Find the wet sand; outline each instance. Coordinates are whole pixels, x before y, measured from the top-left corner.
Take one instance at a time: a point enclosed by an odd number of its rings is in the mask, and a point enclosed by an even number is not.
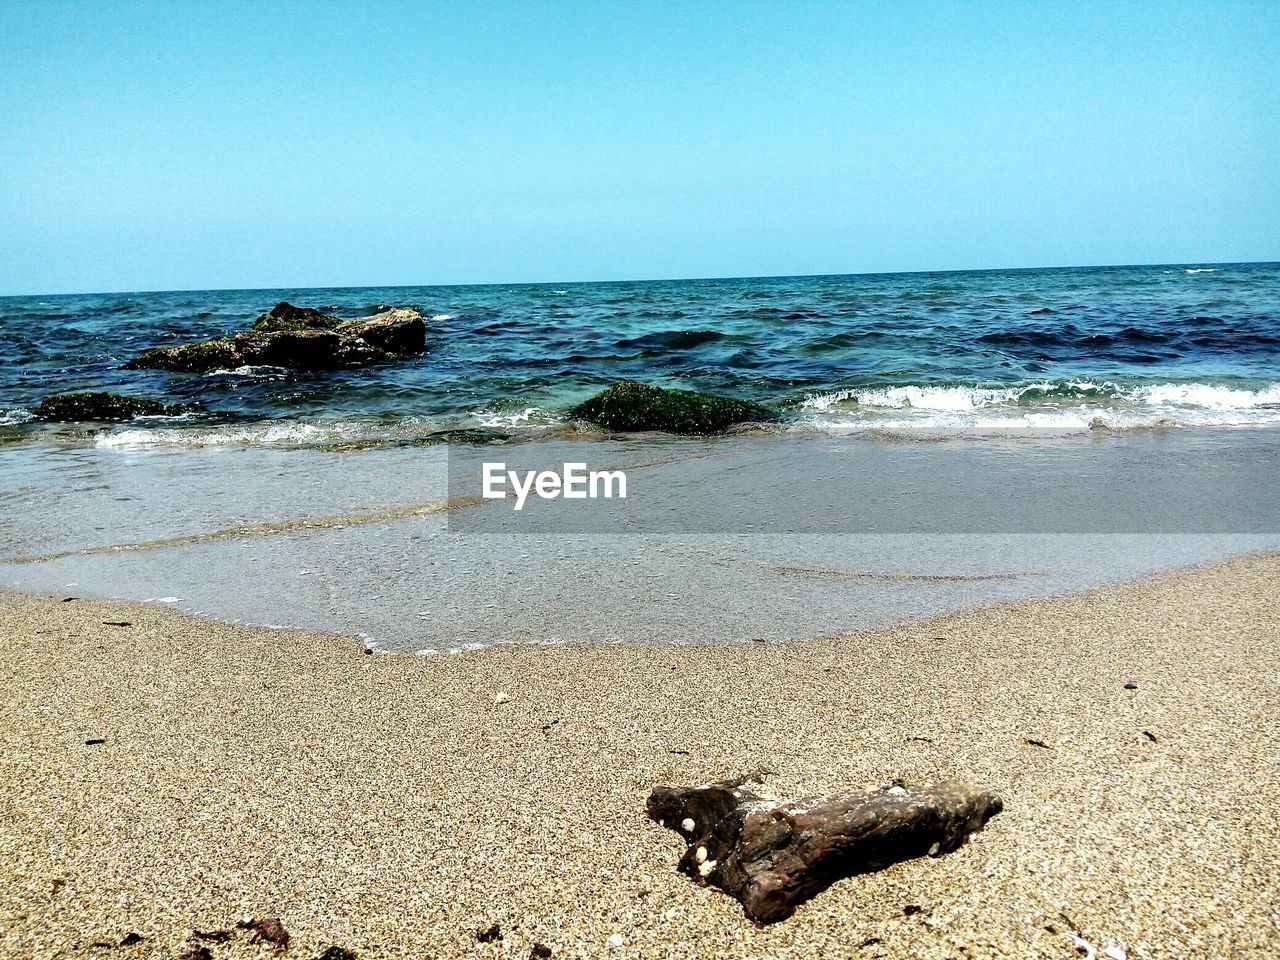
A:
[[[538,942],[558,956],[765,957],[1074,957],[1074,930],[1098,948],[1120,946],[1128,957],[1271,957],[1280,952],[1280,784],[1280,556],[1270,554],[1061,598],[1020,601],[833,640],[727,646],[505,646],[451,656],[366,655],[356,639],[214,624],[155,606],[0,595],[0,957],[176,957],[201,942],[218,958],[271,956],[239,930],[226,942],[193,940],[193,931],[229,930],[242,916],[279,916],[292,935],[287,955],[311,959],[335,943],[362,957],[527,957]],[[683,843],[642,815],[653,784],[698,782],[764,766],[778,772],[766,784],[778,796],[828,792],[897,778],[959,778],[1001,794],[1006,810],[960,852],[844,880],[771,928],[752,926],[734,901],[673,871]],[[498,924],[502,938],[480,944],[475,932]]]
[[[547,441],[492,446],[377,449],[348,453],[263,448],[103,448],[30,444],[6,452],[0,473],[0,589],[49,594],[62,590],[122,600],[158,599],[208,619],[365,636],[382,649],[412,652],[469,648],[499,642],[664,644],[803,639],[873,629],[983,604],[1063,594],[1250,553],[1280,550],[1280,442],[1263,431],[1212,431],[1070,439],[964,440],[936,443],[751,436],[691,440]],[[478,499],[485,458],[497,458],[513,469],[560,468],[567,462],[627,467],[628,499],[532,500],[518,513],[508,501]]]

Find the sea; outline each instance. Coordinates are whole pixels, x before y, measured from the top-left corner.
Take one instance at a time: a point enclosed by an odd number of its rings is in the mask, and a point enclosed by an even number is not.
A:
[[[516,439],[555,438],[574,427],[566,410],[617,380],[628,379],[753,399],[783,414],[778,430],[793,433],[1053,431],[1074,435],[1100,429],[1263,427],[1280,424],[1280,263],[1179,265],[599,283],[152,292],[0,298],[0,443],[54,436],[101,445],[303,445],[413,441],[444,429],[475,428],[501,431]],[[394,305],[415,305],[429,318],[427,353],[403,362],[338,373],[300,374],[269,367],[228,369],[198,376],[121,369],[123,362],[146,348],[181,344],[240,331],[281,299],[353,318]],[[92,389],[144,395],[192,408],[181,417],[145,419],[104,429],[33,423],[29,409],[49,393]]]
[[[1280,547],[1280,264],[1257,263],[632,282],[124,293],[0,298],[0,589],[157,603],[216,620],[338,633],[377,651],[446,655],[502,643],[781,643],[881,627],[977,605],[1095,589],[1120,581]],[[141,350],[231,334],[282,300],[353,318],[394,305],[415,305],[429,319],[423,356],[359,370],[305,374],[258,366],[191,375],[122,369]],[[778,412],[777,421],[707,438],[609,434],[572,419],[572,406],[621,379],[752,399]],[[479,496],[486,461],[530,471],[576,463],[626,471],[627,498],[512,504]],[[39,423],[31,410],[46,394],[107,389],[184,406],[185,413],[112,424]],[[484,442],[432,442],[457,428]]]

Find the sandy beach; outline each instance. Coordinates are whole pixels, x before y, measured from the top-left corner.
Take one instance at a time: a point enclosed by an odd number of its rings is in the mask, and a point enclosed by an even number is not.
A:
[[[527,956],[541,943],[555,956],[770,957],[1079,957],[1070,934],[1133,957],[1272,957],[1280,947],[1280,795],[1276,767],[1280,744],[1280,556],[1270,554],[1057,599],[1020,601],[833,640],[720,647],[500,647],[451,656],[366,655],[356,639],[212,624],[154,606],[10,595],[0,597],[0,871],[0,956],[177,957],[200,945],[219,958],[271,955],[234,924],[244,916],[279,917],[291,935],[287,956],[315,957],[334,944],[361,958]],[[958,778],[1001,794],[1006,810],[959,852],[845,880],[769,928],[748,923],[736,901],[674,872],[682,841],[644,818],[644,800],[654,784],[689,784],[764,767],[769,791],[786,798],[908,778]],[[226,941],[194,935],[232,929]],[[477,940],[496,923],[500,937]]]

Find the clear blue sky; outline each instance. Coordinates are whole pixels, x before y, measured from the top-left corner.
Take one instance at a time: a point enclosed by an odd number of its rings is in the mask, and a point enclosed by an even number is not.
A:
[[[0,293],[762,275],[1110,263],[1280,259],[1280,3],[1264,2],[960,3],[511,2],[501,3],[0,2]]]

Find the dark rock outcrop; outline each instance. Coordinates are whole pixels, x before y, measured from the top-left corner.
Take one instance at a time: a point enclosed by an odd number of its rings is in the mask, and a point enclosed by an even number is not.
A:
[[[740,901],[748,918],[767,924],[788,918],[801,903],[844,877],[879,869],[899,861],[953,852],[1003,808],[999,797],[958,783],[892,784],[865,792],[785,802],[767,800],[743,788],[749,777],[686,788],[656,787],[646,802],[649,817],[680,833],[689,845],[678,868],[702,884],[714,885]]]
[[[126,369],[153,369],[197,373],[248,366],[274,366],[303,371],[348,369],[420,354],[425,348],[425,323],[420,312],[412,308],[394,308],[369,317],[347,321],[313,310],[282,303],[259,319],[252,330],[189,345],[148,350],[124,364]]]
[[[110,392],[90,391],[51,395],[43,399],[32,411],[38,419],[53,421],[124,421],[139,416],[172,415],[181,412],[182,407],[170,406],[148,398],[137,398]]]
[[[260,315],[253,325],[253,329],[265,331],[311,329],[332,329],[342,322],[339,317],[325,313],[313,308],[297,307],[283,300],[270,311]]]
[[[573,408],[570,415],[619,432],[658,431],[686,435],[706,435],[721,432],[735,423],[777,420],[777,414],[765,407],[750,401],[645,385],[634,381],[622,381]]]
[[[425,323],[420,312],[413,308],[395,307],[370,317],[341,322],[334,330],[346,338],[354,337],[393,356],[407,356],[421,353],[425,348]]]

